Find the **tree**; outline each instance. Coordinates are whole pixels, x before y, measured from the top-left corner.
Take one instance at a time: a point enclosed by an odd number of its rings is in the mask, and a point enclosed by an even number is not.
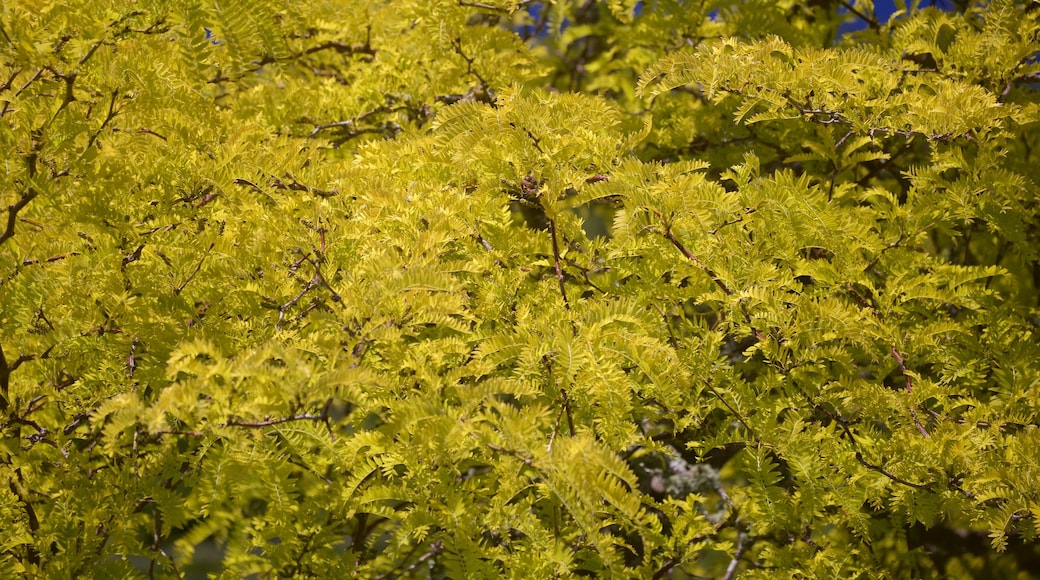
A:
[[[912,1],[881,22],[868,1],[427,1],[291,3],[240,0],[224,2],[13,2],[0,11],[0,146],[5,165],[0,202],[0,565],[5,576],[177,577],[197,573],[202,550],[217,550],[218,570],[229,576],[491,577],[1022,576],[1039,564],[1040,482],[1040,267],[1036,170],[1040,131],[1040,9],[1026,1],[962,2],[946,11]],[[864,30],[838,36],[839,26],[855,19]]]

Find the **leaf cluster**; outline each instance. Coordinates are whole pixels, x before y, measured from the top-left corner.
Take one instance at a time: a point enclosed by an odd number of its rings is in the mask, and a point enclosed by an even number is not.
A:
[[[1008,576],[1035,570],[1039,514],[1040,267],[1036,171],[1040,14],[1030,3],[1001,0],[945,12],[911,3],[885,23],[874,18],[871,2],[589,2],[411,1],[298,4],[243,0],[235,2],[14,2],[0,16],[0,403],[0,571],[9,576],[171,576],[547,577]],[[839,24],[855,17],[867,29],[835,39]]]

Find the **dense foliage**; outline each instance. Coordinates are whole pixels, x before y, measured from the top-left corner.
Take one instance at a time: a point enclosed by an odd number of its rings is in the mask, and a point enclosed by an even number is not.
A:
[[[0,576],[190,577],[210,552],[211,570],[232,577],[674,577],[1017,577],[1040,568],[1040,189],[1040,10],[1034,1],[958,2],[944,9],[907,2],[885,23],[867,0],[555,0],[353,0],[349,2],[14,0],[0,7]],[[854,20],[863,30],[838,36],[839,27]]]

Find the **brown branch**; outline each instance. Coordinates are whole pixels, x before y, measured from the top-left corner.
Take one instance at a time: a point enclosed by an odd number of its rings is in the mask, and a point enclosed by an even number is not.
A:
[[[510,10],[506,8],[489,4],[467,0],[457,0],[460,7],[469,7],[493,11],[505,14],[511,14]]]
[[[74,84],[77,77],[77,72],[67,73],[61,73],[51,66],[47,66],[43,68],[48,71],[58,79],[65,83],[65,93],[61,102],[51,117],[44,126],[48,125],[55,120],[58,116],[68,105],[77,100],[74,93]]]
[[[932,489],[927,486],[910,482],[892,474],[879,465],[875,465],[869,462],[864,459],[861,452],[857,451],[855,455],[857,461],[869,469],[870,469],[883,475],[894,482],[917,489],[934,493]]]
[[[105,118],[96,131],[92,133],[84,150],[81,154],[81,159],[95,144],[97,139],[104,130],[107,125],[113,120],[118,113],[115,108],[115,104],[117,100],[119,89],[114,89],[111,94],[109,107]]]
[[[241,185],[250,187],[256,191],[260,193],[264,193],[262,189],[255,183],[246,179],[242,178],[237,178],[232,182],[237,185]]]
[[[483,76],[475,69],[474,65],[475,59],[472,57],[467,55],[462,49],[461,37],[457,37],[452,40],[452,45],[455,51],[467,64],[467,73],[472,75],[480,82],[483,87],[489,87],[489,84]]]
[[[602,294],[607,294],[606,291],[590,280],[589,275],[591,273],[597,273],[609,271],[610,267],[598,268],[592,268],[586,267],[580,264],[575,260],[569,259],[562,260],[569,266],[580,271],[582,275],[584,282],[590,287]]]
[[[61,254],[49,257],[42,260],[38,259],[25,259],[21,262],[23,266],[33,265],[43,263],[50,263],[62,260],[70,256],[76,256],[81,255],[77,252],[72,252],[68,254]]]
[[[912,380],[907,371],[904,359],[894,346],[891,350],[891,355],[897,360],[900,370],[904,377],[907,393],[912,393]],[[927,437],[930,435],[920,422],[915,411],[911,406],[910,412],[915,425],[918,430],[923,436]]]
[[[347,128],[349,133],[353,135],[360,135],[362,130],[355,132],[353,128],[360,122],[376,114],[401,111],[407,109],[403,107],[391,108],[384,106],[380,106],[360,114],[350,119],[324,124],[315,124],[315,127],[309,135],[309,137],[314,137],[320,132],[328,129],[337,128]]]
[[[716,235],[719,231],[725,227],[739,223],[743,222],[746,215],[754,214],[757,210],[754,208],[744,208],[744,214],[734,219],[726,221],[721,224],[714,229],[709,231],[712,235]]]
[[[863,20],[875,31],[880,30],[881,24],[873,14],[867,15],[856,9],[854,5],[846,0],[839,0],[839,3],[851,13],[862,20]]]
[[[314,300],[298,314],[293,318],[292,323],[297,323],[307,316],[310,313],[320,307],[325,306],[325,300],[318,298]]]
[[[291,180],[287,183],[278,179],[272,180],[271,187],[276,189],[307,192],[325,198],[332,197],[339,194],[339,189],[325,190],[297,182],[291,175],[287,177]],[[249,185],[262,192],[255,184],[241,179],[236,179],[235,184]]]
[[[708,275],[717,286],[728,296],[732,296],[735,292],[723,281],[719,277],[715,272],[698,258],[675,237],[671,231],[670,225],[664,222],[663,216],[656,210],[650,209],[656,216],[662,220],[663,229],[662,235],[688,259],[693,262]]]
[[[514,122],[509,122],[509,126],[515,129],[522,129],[531,141],[535,148],[538,152],[544,155],[545,153],[541,146],[541,139],[535,136],[531,130],[526,127],[518,127]]]
[[[160,139],[164,141],[168,141],[167,137],[152,130],[144,127],[140,127],[137,131],[139,133],[151,135]]]
[[[744,418],[742,414],[729,404],[723,396],[709,383],[706,380],[704,383],[709,392],[723,403],[723,404],[740,422],[756,440],[759,439],[757,435]]]
[[[316,269],[315,276],[319,283],[332,294],[331,298],[333,302],[341,302],[342,298],[339,293],[335,291],[327,281],[316,263]]]
[[[286,462],[306,470],[313,474],[327,484],[332,485],[334,482],[327,477],[319,473],[313,468],[303,463],[302,460],[297,460],[290,456],[285,456]]]
[[[218,197],[219,197],[219,193],[212,193],[212,192],[205,195],[194,205],[194,209],[198,209],[206,205]]]
[[[0,85],[0,92],[8,91],[12,86],[15,79],[24,69],[19,68],[15,68],[11,73],[7,81]]]
[[[196,431],[182,430],[157,430],[153,434],[160,437],[164,435],[184,435],[196,437],[201,437],[205,435],[203,432]]]
[[[59,344],[55,343],[38,355],[32,354],[22,354],[12,363],[7,363],[1,346],[0,349],[0,412],[6,411],[9,405],[7,398],[9,390],[9,386],[10,374],[19,368],[23,363],[35,360],[41,360],[48,359],[52,350]]]
[[[134,251],[126,256],[122,259],[121,267],[121,271],[125,272],[127,265],[134,262],[138,261],[141,257],[143,249],[145,246],[145,244],[140,244]]]
[[[25,409],[20,416],[24,421],[29,415],[34,413],[45,406],[47,401],[46,402],[47,395],[38,395],[30,400],[27,404]],[[48,431],[44,428],[34,423],[33,424],[43,435]]]
[[[556,228],[554,219],[549,218],[548,221],[551,237],[555,272],[556,276],[566,309],[570,310],[570,305],[566,293],[564,276],[560,262],[560,254]]]
[[[190,283],[200,270],[204,261],[214,247],[215,243],[211,243],[205,255],[200,260],[191,273],[178,287],[174,289],[174,294],[177,295],[181,293],[188,283]]]
[[[2,244],[14,235],[18,213],[24,209],[30,202],[38,196],[38,191],[30,187],[25,193],[23,193],[19,200],[13,204],[9,205],[6,209],[8,213],[7,221],[5,230],[0,235],[0,244]]]
[[[63,434],[67,436],[74,432],[79,426],[88,422],[90,418],[90,413],[83,413],[75,416],[71,422],[62,429]]]
[[[483,247],[483,248],[489,252],[494,252],[493,246],[484,238],[478,233],[471,234]]]
[[[24,258],[20,264],[16,266],[15,270],[5,278],[0,280],[0,287],[10,281],[21,272],[23,267],[38,265],[42,265],[63,260],[69,257],[75,256],[79,256],[80,252],[71,252],[68,254],[61,254],[42,259]]]
[[[858,449],[858,444],[852,432],[848,426],[849,420],[839,415],[836,415],[830,412],[823,406],[816,403],[807,397],[807,398],[814,408],[822,412],[838,424],[848,438],[855,451],[855,456],[858,462],[866,467],[883,475],[891,480],[904,485],[918,489],[934,493],[934,490],[927,486],[910,482],[896,476],[879,465],[872,464],[864,459],[861,452]],[[974,495],[960,487],[952,478],[949,483],[951,488],[956,490],[969,499],[973,499]]]
[[[9,406],[8,398],[10,375],[11,369],[6,360],[3,350],[2,345],[0,345],[0,413],[6,412]]]
[[[39,521],[33,505],[29,497],[29,493],[24,484],[24,479],[22,475],[21,468],[17,468],[13,471],[18,478],[11,478],[9,482],[9,486],[12,492],[23,504],[27,519],[30,534],[35,541],[35,535],[40,526]],[[34,566],[39,566],[41,562],[39,553],[33,544],[29,543],[26,548],[27,552],[27,558],[28,563]]]
[[[573,437],[576,435],[572,414],[569,397],[565,388],[560,387],[560,410],[555,422],[547,447],[551,449],[558,433],[561,420],[565,415],[567,420],[570,436]],[[550,355],[542,356],[542,361],[546,368],[548,375],[547,381],[550,387],[554,387],[555,383]]]
[[[492,443],[486,443],[487,447],[491,450],[497,453],[504,453],[513,457],[525,465],[534,469],[537,469],[532,459],[525,457],[518,451],[508,449]]]
[[[290,422],[299,421],[323,421],[327,418],[321,414],[316,415],[307,413],[292,416],[272,419],[270,418],[260,421],[237,421],[229,420],[223,424],[226,427],[235,426],[239,427],[260,428],[277,425]]]
[[[561,393],[562,403],[565,413],[568,425],[570,437],[574,437],[576,434],[572,413],[570,401],[567,391],[561,387],[560,391]]]
[[[17,220],[18,213],[24,209],[30,202],[38,196],[39,191],[30,186],[20,197],[18,201],[7,207],[8,217],[6,226],[4,232],[0,234],[0,245],[13,236],[15,231],[15,224]],[[39,140],[40,134],[39,130],[34,130],[33,133],[31,149],[25,157],[26,168],[29,179],[32,180],[37,175],[37,165],[41,144]]]
[[[907,369],[903,358],[894,346],[891,350],[891,354],[897,361],[902,374],[904,375],[906,388],[907,393],[912,392],[912,384],[911,377],[907,373]]]
[[[81,66],[87,62],[96,52],[102,45],[107,43],[104,41],[96,41],[85,54],[81,57],[77,63],[77,66]]]
[[[42,75],[45,69],[41,68],[25,83],[14,93],[13,97],[18,97],[23,92],[34,82],[38,80]]]
[[[357,54],[364,54],[370,57],[374,57],[376,53],[375,49],[371,47],[368,41],[363,44],[348,44],[337,41],[329,41],[311,47],[290,58],[296,58],[313,54],[321,51],[332,50],[340,54],[352,55]],[[267,62],[273,62],[272,59]]]
[[[279,314],[278,321],[276,324],[276,329],[280,331],[286,311],[297,303],[308,292],[321,284],[319,277],[315,275],[296,296],[284,304],[279,309]]]
[[[374,580],[382,580],[392,577],[397,577],[408,576],[407,573],[415,570],[427,560],[443,551],[443,544],[441,540],[437,539],[432,542],[426,553],[419,557],[417,561],[403,569],[404,565],[421,546],[421,544],[416,544],[400,563],[390,570],[384,573],[374,577]],[[398,573],[399,570],[405,574]]]
[[[672,234],[670,226],[659,212],[653,208],[648,208],[652,212],[660,219],[664,228],[662,235],[670,242],[688,259],[694,263],[711,278],[714,283],[728,296],[733,296],[734,292],[715,272],[698,258],[680,241]],[[750,325],[752,321],[752,317],[745,304],[741,300],[739,305],[746,322]],[[760,341],[764,342],[768,339],[763,333],[753,326],[750,326],[752,334]]]

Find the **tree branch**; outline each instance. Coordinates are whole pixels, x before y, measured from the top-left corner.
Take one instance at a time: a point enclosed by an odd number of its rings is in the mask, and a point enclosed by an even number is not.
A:
[[[554,219],[548,217],[548,221],[551,237],[555,272],[558,282],[560,290],[566,309],[570,310],[570,306],[566,292],[564,275],[562,269],[560,261],[560,254],[557,233]]]
[[[744,418],[742,414],[729,404],[723,396],[709,383],[706,380],[704,383],[709,392],[723,403],[723,404],[740,422],[748,431],[750,435],[756,439],[758,439],[757,435]]]
[[[851,13],[867,23],[875,31],[880,30],[881,24],[873,14],[865,14],[855,8],[855,5],[846,0],[839,0],[839,3]]]
[[[30,187],[25,193],[23,193],[19,200],[6,208],[8,215],[5,230],[0,235],[0,245],[13,236],[15,232],[15,226],[17,219],[18,213],[24,209],[30,202],[38,196],[38,191]]]
[[[179,295],[190,281],[195,277],[200,270],[205,259],[213,249],[215,243],[211,243],[205,255],[200,260],[193,270],[189,275],[178,287],[174,289],[174,294]]]
[[[97,130],[90,135],[88,142],[80,157],[81,159],[95,144],[97,139],[106,127],[115,117],[118,113],[115,108],[115,104],[118,96],[118,89],[114,89],[111,94],[109,107],[105,118]]]
[[[738,533],[737,547],[736,551],[727,568],[722,580],[731,580],[736,577],[736,573],[739,565],[739,562],[746,548],[746,544],[748,537],[747,533],[741,529]]]
[[[904,359],[894,346],[891,350],[891,355],[897,360],[900,370],[904,377],[907,393],[912,393],[912,380],[907,371],[904,360]],[[913,407],[911,407],[910,412],[915,425],[919,432],[924,436],[928,437],[930,435],[920,422]]]
[[[261,421],[239,421],[229,420],[224,423],[225,427],[232,426],[254,428],[260,428],[277,425],[290,422],[299,421],[322,421],[326,420],[325,415],[305,413],[292,416],[272,419],[269,418]]]
[[[734,293],[725,282],[720,279],[718,275],[698,258],[675,237],[671,231],[670,225],[666,223],[663,216],[657,210],[651,209],[651,211],[661,220],[663,228],[662,235],[688,259],[694,263],[711,278],[714,283],[728,296],[732,296]]]
[[[893,481],[900,484],[917,489],[934,493],[934,490],[927,486],[910,482],[899,477],[889,472],[882,467],[871,463],[864,459],[861,452],[857,451],[855,454],[856,460],[869,469],[881,474]]]
[[[297,182],[290,174],[287,177],[292,181],[287,183],[275,178],[271,183],[271,187],[278,189],[311,193],[320,197],[326,198],[338,195],[339,189],[325,190]],[[242,179],[236,179],[235,183],[251,186],[261,191],[255,184]],[[316,128],[312,135],[319,130]],[[327,128],[332,125],[322,127]]]
[[[9,406],[8,398],[10,374],[11,370],[7,363],[3,350],[2,345],[0,345],[0,413],[5,413]]]
[[[452,40],[452,45],[455,51],[467,64],[467,73],[473,75],[483,87],[488,87],[490,86],[486,79],[474,68],[474,57],[469,56],[463,51],[460,37],[457,37]]]

